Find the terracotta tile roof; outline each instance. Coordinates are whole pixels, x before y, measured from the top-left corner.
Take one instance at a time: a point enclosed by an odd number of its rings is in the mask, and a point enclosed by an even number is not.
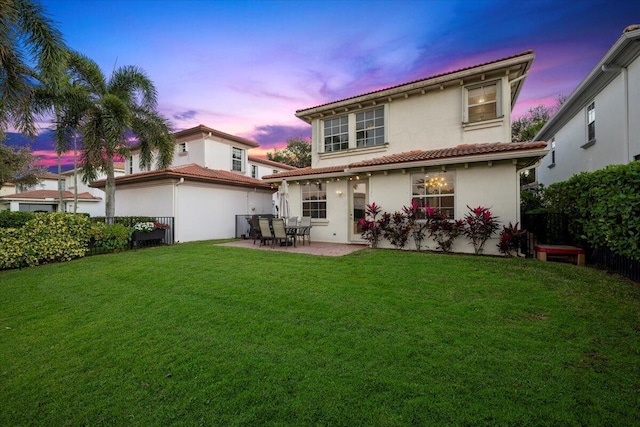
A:
[[[151,171],[121,176],[115,178],[116,185],[129,183],[151,181],[168,178],[183,178],[196,181],[247,187],[254,188],[263,188],[267,189],[271,187],[269,184],[257,179],[237,173],[221,170],[214,170],[195,164],[188,164],[160,170]],[[98,180],[91,184],[92,187],[101,188],[105,188],[106,180]]]
[[[441,160],[453,158],[463,159],[472,156],[531,150],[541,150],[547,147],[547,143],[543,141],[537,141],[535,142],[507,143],[467,144],[449,148],[432,150],[426,151],[418,150],[385,156],[369,160],[344,165],[320,168],[305,168],[264,176],[263,179],[285,178],[290,177],[315,175],[342,172],[349,170],[355,170],[375,166],[380,166],[389,165],[391,170],[393,165],[433,160]]]
[[[53,199],[57,200],[59,196],[58,190],[32,190],[34,191],[29,191],[0,197],[0,199],[27,199],[38,200]],[[78,193],[78,199],[83,200],[102,200],[102,198],[93,196],[88,192],[84,192],[82,193]],[[70,191],[63,191],[63,199],[74,199],[74,194]]]
[[[44,172],[36,176],[40,179],[45,179],[56,180],[58,179],[58,175],[54,173],[48,172]]]
[[[286,170],[290,170],[297,169],[296,167],[282,163],[259,157],[253,155],[249,155],[248,160],[252,162],[259,163],[277,168],[285,169]]]
[[[195,127],[179,131],[174,133],[176,140],[182,137],[202,133],[206,134],[210,133],[213,135],[226,139],[244,144],[253,147],[259,147],[259,144],[257,142],[223,132],[209,127],[201,124]]]
[[[264,176],[263,179],[278,178],[284,178],[296,176],[302,176],[322,174],[335,173],[343,172],[348,166],[342,165],[340,166],[335,166],[319,168],[305,167],[307,168],[299,168],[297,169]]]
[[[526,50],[526,51],[503,58],[491,61],[462,68],[456,70],[438,74],[432,76],[411,81],[388,87],[365,93],[353,96],[323,104],[317,105],[316,106],[302,109],[296,111],[296,115],[308,110],[310,110],[353,99],[363,96],[371,95],[377,93],[397,88],[446,76],[451,75],[476,68],[482,67],[504,61],[532,54],[534,50]]]
[[[496,143],[474,144],[467,144],[449,148],[425,151],[418,150],[386,156],[356,163],[350,164],[348,168],[356,168],[369,166],[402,163],[420,161],[460,157],[484,154],[490,154],[503,152],[536,149],[541,149],[546,147],[546,142],[523,142],[521,143]]]

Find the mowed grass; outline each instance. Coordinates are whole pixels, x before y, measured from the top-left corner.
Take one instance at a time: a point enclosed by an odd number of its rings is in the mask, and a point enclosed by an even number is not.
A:
[[[23,270],[0,272],[0,425],[146,425],[272,425],[395,426],[418,425],[637,425],[640,413],[640,287],[592,268],[531,260],[368,250],[337,258],[220,247],[209,241],[88,258]]]

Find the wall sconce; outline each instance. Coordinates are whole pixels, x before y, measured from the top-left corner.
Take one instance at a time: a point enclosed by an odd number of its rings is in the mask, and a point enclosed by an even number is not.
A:
[[[343,193],[343,191],[341,190],[337,190],[336,193],[338,196],[339,197],[341,197]]]

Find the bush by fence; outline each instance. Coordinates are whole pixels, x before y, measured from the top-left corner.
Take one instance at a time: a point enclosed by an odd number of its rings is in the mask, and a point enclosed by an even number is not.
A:
[[[608,248],[612,253],[640,261],[640,162],[632,162],[625,165],[613,165],[597,171],[580,173],[565,181],[550,185],[544,192],[545,205],[549,211],[565,213],[569,221],[568,230],[572,237],[595,249]]]

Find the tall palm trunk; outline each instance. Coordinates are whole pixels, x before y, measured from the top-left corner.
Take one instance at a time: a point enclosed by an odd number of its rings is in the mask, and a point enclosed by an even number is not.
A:
[[[62,186],[61,175],[62,170],[61,161],[61,153],[57,151],[57,169],[58,175],[57,180],[58,184],[59,200],[59,206],[58,211],[61,212],[65,212]]]
[[[78,213],[77,212],[78,200],[78,188],[77,153],[77,135],[74,131],[73,139],[74,151],[74,161],[73,166],[74,174],[74,214]]]
[[[115,215],[115,194],[116,188],[115,184],[114,167],[113,162],[107,162],[105,169],[106,176],[105,191],[105,213],[106,217],[105,219],[108,224],[113,223],[113,219]]]

